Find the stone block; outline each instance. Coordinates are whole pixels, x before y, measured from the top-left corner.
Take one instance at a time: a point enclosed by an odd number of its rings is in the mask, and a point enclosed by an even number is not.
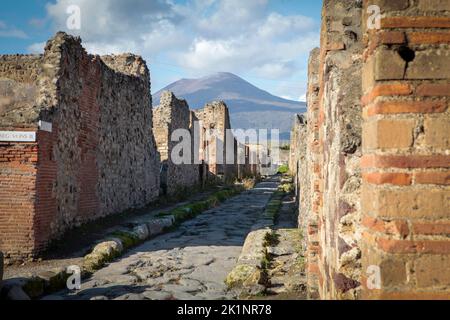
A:
[[[418,0],[418,6],[419,10],[430,12],[433,11],[450,11],[450,2],[447,0]]]
[[[413,133],[416,123],[416,121],[412,119],[405,120],[401,119],[395,120],[375,120],[367,122],[363,125],[363,148],[367,150],[378,149],[408,148],[412,146],[413,142]]]
[[[415,268],[415,272],[417,280],[417,284],[419,288],[448,287],[450,284],[450,255],[425,255],[419,258],[414,262]]]
[[[440,49],[428,49],[430,50],[419,51],[415,52],[415,56],[414,60],[409,63],[406,72],[406,79],[416,80],[429,79],[450,79],[450,69],[449,65],[450,57],[450,50]],[[393,66],[395,64],[387,63]]]
[[[374,79],[378,81],[385,80],[398,80],[404,78],[405,70],[407,62],[401,58],[401,56],[396,51],[381,48],[377,51],[375,55],[375,60]]]
[[[450,117],[446,116],[442,117],[427,117],[424,122],[425,134],[425,145],[428,147],[443,149],[447,150],[450,149]]]
[[[398,11],[407,9],[409,6],[409,0],[375,0],[371,1],[371,4],[378,5],[380,8],[382,12]]]

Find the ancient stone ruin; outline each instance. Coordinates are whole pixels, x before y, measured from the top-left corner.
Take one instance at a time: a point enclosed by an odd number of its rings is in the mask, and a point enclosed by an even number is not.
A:
[[[178,100],[170,91],[163,95],[160,106],[153,111],[150,87],[150,72],[141,57],[130,54],[103,56],[89,55],[81,45],[81,40],[61,32],[48,41],[43,55],[0,55],[0,249],[8,262],[39,256],[51,242],[73,227],[105,216],[147,206],[160,195],[160,178],[163,177],[164,193],[171,195],[180,190],[204,183],[206,179],[221,176],[232,182],[239,173],[236,162],[222,165],[218,158],[211,157],[211,163],[204,155],[216,155],[217,145],[227,141],[226,130],[230,128],[228,110],[224,102],[215,102],[194,113],[183,100]],[[182,164],[173,164],[170,157],[177,143],[172,140],[172,133],[177,129],[186,129],[193,137],[196,129],[202,140],[196,144],[191,140],[189,159]],[[194,125],[198,120],[199,116],[208,129],[217,128],[217,135],[209,142],[204,135],[206,128]],[[237,146],[235,138],[231,137],[233,144]],[[227,155],[224,148],[224,160]]]
[[[308,293],[311,298],[336,299],[448,298],[450,256],[449,227],[450,200],[449,177],[450,116],[449,112],[450,70],[448,64],[450,60],[449,37],[444,31],[450,27],[449,1],[433,0],[366,1],[324,0],[322,18],[321,47],[312,51],[309,66],[308,113],[295,120],[292,138],[291,169],[296,176],[300,213],[299,220],[304,234],[307,263]],[[374,26],[368,5],[378,5],[382,13],[379,27]]]
[[[194,146],[195,127],[194,125],[195,119],[186,101],[177,99],[173,93],[167,91],[162,94],[160,104],[154,109],[153,130],[157,146],[161,159],[161,184],[164,190],[163,191],[169,195],[174,194],[185,189],[202,183],[202,178],[200,175],[200,165],[195,161]],[[178,140],[179,136],[172,136],[178,128],[186,131],[178,131],[178,134],[183,135],[183,133],[189,134],[189,141],[181,141],[187,143],[187,147],[182,150],[178,147],[180,141]],[[174,164],[172,155],[175,151],[183,162],[183,164]],[[180,155],[183,151],[191,153]]]
[[[131,208],[142,207],[157,197],[159,189],[159,167],[151,126],[152,118],[149,71],[141,57],[131,55],[100,57],[87,54],[81,45],[81,40],[59,32],[46,46],[44,55],[38,56],[0,56],[0,73],[3,100],[0,126],[2,131],[14,131],[25,136],[22,142],[1,142],[0,156],[1,168],[1,184],[0,246],[10,259],[36,254],[45,248],[49,241],[74,225]]]
[[[219,177],[227,181],[229,181],[238,175],[237,165],[236,167],[238,151],[236,139],[228,134],[231,128],[228,108],[224,102],[217,101],[209,104],[200,109],[194,111],[195,115],[202,125],[201,141],[200,152],[200,159],[205,161],[208,165],[208,175],[207,179],[215,179],[215,177]],[[232,150],[226,147],[231,143],[234,151],[232,155],[228,155],[226,150]]]

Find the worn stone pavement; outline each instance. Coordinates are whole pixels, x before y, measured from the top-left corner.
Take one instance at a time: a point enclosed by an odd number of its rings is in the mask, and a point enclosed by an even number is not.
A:
[[[152,239],[135,248],[126,255],[93,274],[91,278],[82,283],[81,290],[74,292],[64,291],[51,296],[44,297],[44,299],[81,299],[154,300],[175,299],[180,300],[203,299],[237,299],[237,294],[227,290],[224,280],[235,264],[247,235],[273,193],[278,188],[279,180],[276,176],[258,184],[254,189],[245,192],[223,203],[218,207],[207,211],[193,219],[185,222],[174,231]]]

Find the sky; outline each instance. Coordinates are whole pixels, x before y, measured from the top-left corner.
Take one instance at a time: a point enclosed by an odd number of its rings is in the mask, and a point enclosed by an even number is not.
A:
[[[60,30],[81,37],[85,48],[92,54],[105,54],[129,52],[141,55],[147,62],[151,73],[153,93],[175,81],[184,78],[198,78],[217,72],[230,72],[275,95],[294,100],[304,100],[307,80],[307,63],[310,50],[319,45],[321,1],[301,0],[92,0],[2,0],[0,15],[0,54],[31,53],[42,53],[46,41]],[[79,25],[73,23],[77,12],[71,11],[74,4],[79,8]]]

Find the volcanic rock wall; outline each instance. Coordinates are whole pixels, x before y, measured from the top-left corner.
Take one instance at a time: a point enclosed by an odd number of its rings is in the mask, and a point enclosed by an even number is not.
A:
[[[32,92],[12,106],[8,103],[0,119],[0,131],[25,131],[37,134],[36,138],[26,142],[0,142],[0,249],[12,260],[35,255],[43,250],[50,241],[72,226],[103,216],[146,205],[159,195],[159,163],[152,131],[152,116],[149,73],[144,61],[140,57],[129,55],[101,57],[88,55],[82,47],[80,39],[59,33],[48,42],[43,56],[4,56],[0,58],[0,76],[6,87],[11,87],[11,83],[20,87],[32,88]],[[10,99],[12,90],[3,90],[3,101]]]
[[[450,164],[449,151],[450,124],[449,109],[450,81],[449,56],[450,0],[356,1],[324,0],[320,49],[315,49],[311,54],[309,68],[308,107],[305,141],[300,141],[306,125],[297,121],[293,130],[291,165],[299,161],[294,169],[300,190],[300,225],[306,238],[308,292],[310,298],[337,299],[376,298],[450,298],[449,227],[450,209],[449,168]],[[381,16],[375,12],[379,7]]]
[[[200,179],[199,164],[194,162],[194,124],[196,120],[191,113],[188,105],[185,100],[178,100],[172,92],[165,91],[161,96],[160,105],[154,109],[153,130],[157,146],[160,153],[163,168],[161,171],[161,180],[164,190],[168,195],[172,195],[188,187],[200,184]],[[178,144],[178,148],[185,146],[183,152],[183,163],[174,163],[172,153],[175,152],[179,155],[181,149],[173,150]],[[186,134],[189,141],[173,141],[172,137],[174,132],[179,129],[184,131],[178,131],[181,135]],[[178,135],[173,138],[179,138]]]
[[[359,203],[361,180],[359,162],[361,155],[361,114],[360,110],[362,53],[361,8],[359,1],[324,1],[320,51],[316,48],[311,54],[309,70],[308,107],[306,119],[298,118],[294,125],[293,146],[294,151],[291,155],[291,165],[295,165],[294,171],[299,188],[299,224],[304,231],[307,254],[309,290],[310,297],[321,297],[326,299],[357,298],[360,287],[361,264],[360,237],[360,207]]]

